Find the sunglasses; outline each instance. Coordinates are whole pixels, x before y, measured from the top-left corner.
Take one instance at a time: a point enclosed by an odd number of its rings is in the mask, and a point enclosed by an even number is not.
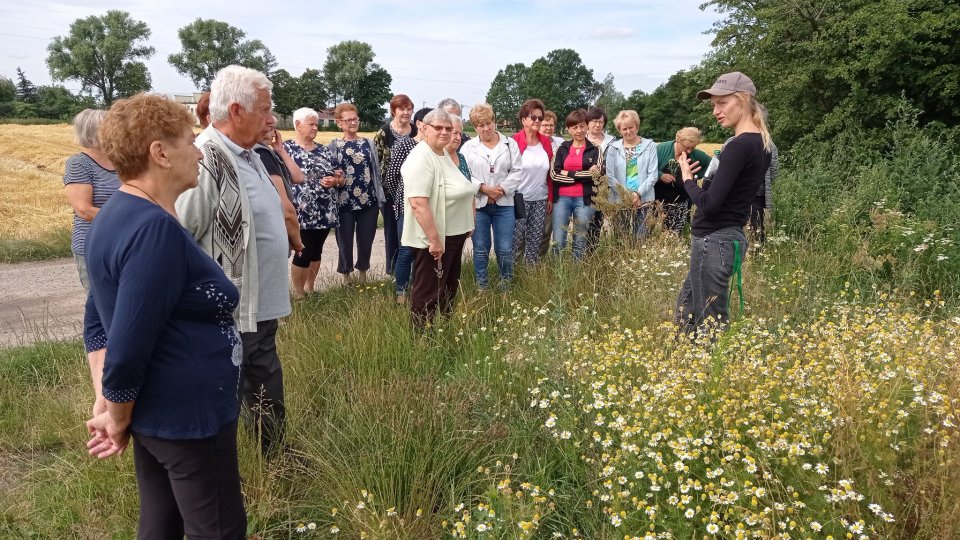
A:
[[[454,128],[451,126],[439,126],[431,124],[425,124],[433,128],[438,131],[452,133]]]
[[[528,118],[533,122],[541,122],[544,118],[544,116],[540,115],[542,116],[529,115]]]

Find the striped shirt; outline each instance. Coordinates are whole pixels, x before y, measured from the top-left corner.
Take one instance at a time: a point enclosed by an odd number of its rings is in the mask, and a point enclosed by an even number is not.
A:
[[[93,185],[93,207],[100,208],[116,192],[120,185],[116,171],[103,168],[95,160],[85,153],[80,153],[70,157],[65,163],[64,186],[75,183]],[[91,223],[74,213],[72,240],[71,248],[74,254],[80,256],[84,255],[84,246],[86,235],[90,227]]]

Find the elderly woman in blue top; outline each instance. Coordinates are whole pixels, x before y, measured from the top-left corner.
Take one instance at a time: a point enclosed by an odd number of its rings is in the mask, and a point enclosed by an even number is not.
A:
[[[657,180],[658,165],[656,145],[652,140],[640,137],[639,133],[640,121],[638,113],[632,109],[619,112],[614,122],[622,137],[608,145],[605,156],[609,187],[608,201],[620,205],[622,193],[629,198],[621,202],[627,208],[620,211],[614,218],[614,224],[622,232],[641,238],[647,237],[648,231],[645,222],[649,206],[643,204],[654,201],[654,186]]]
[[[339,248],[339,259],[337,272],[344,275],[344,283],[365,282],[370,265],[372,247],[376,232],[379,210],[386,200],[381,183],[381,170],[373,141],[358,135],[360,120],[356,106],[350,103],[341,103],[334,110],[335,121],[342,131],[342,137],[334,139],[328,146],[330,156],[342,168],[344,175],[339,194],[339,226],[336,230],[336,237]],[[357,257],[354,262],[354,241],[356,241]],[[353,277],[353,269],[358,270],[358,277]]]
[[[201,153],[194,145],[193,118],[181,105],[161,97],[142,94],[113,104],[101,130],[102,149],[115,165],[123,186],[101,210],[89,233],[86,254],[91,290],[87,305],[85,341],[109,343],[101,380],[107,409],[86,422],[91,438],[87,445],[92,455],[103,458],[122,452],[134,434],[134,462],[140,498],[139,538],[245,538],[246,522],[237,459],[238,380],[242,352],[240,336],[232,315],[240,294],[213,259],[204,253],[176,217],[175,201],[181,193],[197,185]]]
[[[468,140],[461,149],[470,170],[472,181],[480,189],[475,201],[476,215],[476,227],[472,237],[474,270],[478,287],[482,291],[489,287],[488,269],[491,244],[496,255],[501,280],[500,289],[507,287],[513,276],[513,242],[515,222],[514,196],[521,183],[522,159],[519,147],[514,139],[504,136],[497,131],[494,112],[490,104],[480,103],[470,109],[470,120],[477,131],[478,137]]]

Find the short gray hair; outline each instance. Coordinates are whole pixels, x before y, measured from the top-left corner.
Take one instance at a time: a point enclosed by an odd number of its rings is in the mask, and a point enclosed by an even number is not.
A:
[[[237,65],[230,65],[220,70],[211,85],[210,106],[211,122],[215,123],[229,119],[229,108],[231,104],[237,103],[247,111],[251,111],[256,100],[256,89],[271,91],[274,86],[263,73],[252,69]]]
[[[447,122],[452,124],[452,115],[441,108],[434,109],[424,117],[423,122],[426,124],[436,124],[442,122]]]
[[[292,118],[295,127],[297,122],[303,122],[310,118],[317,118],[319,121],[319,116],[316,110],[308,107],[302,107],[293,112]]]
[[[442,109],[450,113],[450,109],[456,109],[462,112],[462,108],[460,104],[456,100],[452,98],[447,98],[440,101],[437,106],[438,109]]]
[[[73,122],[75,142],[82,147],[95,149],[99,147],[100,141],[99,134],[99,130],[102,123],[107,114],[107,110],[91,109],[85,109],[74,117]]]

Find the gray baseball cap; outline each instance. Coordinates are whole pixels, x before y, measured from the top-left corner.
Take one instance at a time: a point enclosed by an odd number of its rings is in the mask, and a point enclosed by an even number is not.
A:
[[[697,99],[702,100],[708,99],[712,96],[723,96],[732,94],[736,92],[745,92],[753,96],[756,96],[756,87],[750,78],[741,72],[731,72],[719,76],[716,80],[711,88],[701,91],[697,93]]]

